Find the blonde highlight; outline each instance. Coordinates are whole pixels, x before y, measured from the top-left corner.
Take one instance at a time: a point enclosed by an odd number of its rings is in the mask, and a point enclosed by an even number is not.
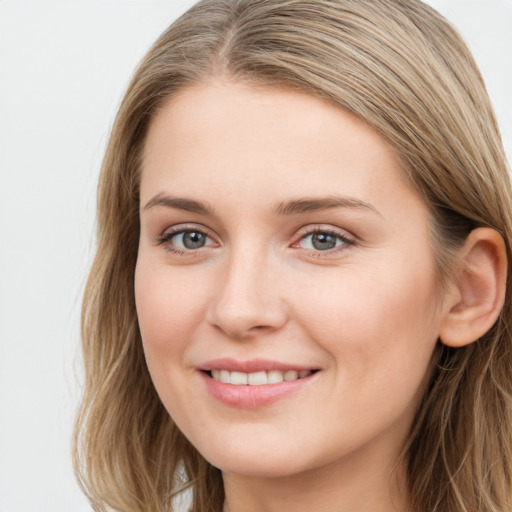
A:
[[[449,268],[454,253],[474,227],[491,226],[506,239],[508,259],[512,262],[512,196],[506,160],[495,117],[478,69],[462,38],[442,16],[418,0],[203,0],[174,23],[155,43],[136,71],[118,113],[102,167],[98,198],[98,249],[85,292],[82,314],[82,335],[86,378],[84,395],[75,430],[75,466],[80,481],[95,511],[108,510],[170,512],[174,497],[186,489],[193,490],[192,512],[221,512],[224,495],[220,471],[206,462],[172,422],[156,394],[145,364],[135,308],[133,282],[139,233],[139,181],[146,133],[153,117],[166,100],[188,86],[221,77],[260,87],[278,87],[304,91],[356,115],[387,139],[402,161],[404,173],[431,208],[433,236],[441,280],[450,278]],[[408,491],[416,511],[498,512],[512,508],[512,437],[508,428],[512,423],[511,283],[508,279],[505,307],[493,328],[477,342],[458,350],[439,345],[430,382],[413,424],[404,455],[408,468]]]

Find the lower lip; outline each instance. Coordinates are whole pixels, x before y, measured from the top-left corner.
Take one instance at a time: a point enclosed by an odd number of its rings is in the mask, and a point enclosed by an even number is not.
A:
[[[277,384],[255,385],[234,385],[221,382],[212,378],[206,373],[201,371],[200,373],[210,394],[219,401],[229,406],[246,409],[255,409],[269,405],[283,398],[300,391],[312,381],[318,372],[307,377],[290,381],[284,381]]]

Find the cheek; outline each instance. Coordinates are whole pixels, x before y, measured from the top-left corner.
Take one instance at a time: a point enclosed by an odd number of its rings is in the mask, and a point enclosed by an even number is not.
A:
[[[138,319],[145,352],[149,365],[154,357],[175,357],[184,350],[196,327],[204,309],[204,287],[200,286],[201,280],[184,272],[170,273],[168,266],[147,264],[143,259],[138,261],[135,274],[135,295]]]
[[[369,269],[362,273],[351,270],[330,283],[328,287],[319,287],[304,296],[305,300],[297,310],[297,320],[313,339],[329,353],[336,365],[341,365],[347,378],[365,385],[370,382],[395,381],[400,374],[407,380],[407,376],[419,382],[426,373],[438,336],[439,322],[436,306],[440,298],[434,274],[425,271],[424,267],[418,272],[410,266],[401,266],[402,272],[393,275],[384,266],[373,271]]]

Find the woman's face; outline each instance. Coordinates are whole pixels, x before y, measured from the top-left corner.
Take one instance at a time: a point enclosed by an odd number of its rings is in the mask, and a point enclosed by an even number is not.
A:
[[[280,476],[361,461],[390,468],[402,446],[426,382],[443,309],[441,293],[436,278],[427,207],[402,176],[394,153],[382,138],[360,120],[309,95],[284,90],[258,90],[220,81],[186,89],[166,104],[151,124],[145,151],[141,184],[141,234],[135,281],[137,310],[148,367],[163,404],[184,434],[211,463],[224,471],[253,476]]]

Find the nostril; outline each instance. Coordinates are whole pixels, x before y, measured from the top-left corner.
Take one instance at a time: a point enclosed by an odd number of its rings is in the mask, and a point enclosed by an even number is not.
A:
[[[278,304],[253,304],[246,301],[236,307],[231,304],[224,304],[221,302],[214,302],[211,308],[209,320],[211,324],[232,338],[241,339],[248,337],[265,335],[279,329],[286,324],[287,318],[287,314],[282,305]]]
[[[261,325],[257,325],[250,328],[249,327],[248,333],[253,335],[257,334],[262,335],[267,333],[273,330],[273,326]]]

